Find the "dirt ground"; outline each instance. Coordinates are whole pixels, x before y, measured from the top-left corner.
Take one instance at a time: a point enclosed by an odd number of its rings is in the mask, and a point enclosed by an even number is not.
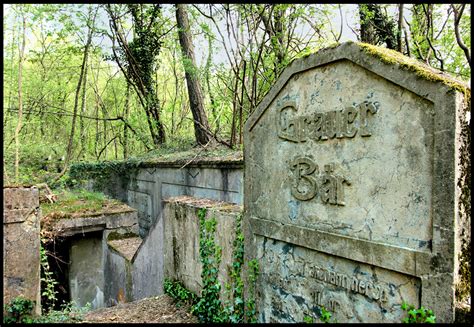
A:
[[[87,313],[84,318],[83,323],[198,323],[197,318],[189,313],[189,307],[183,305],[179,308],[176,307],[172,298],[167,295],[163,295],[155,297],[148,298],[107,308],[101,308]]]

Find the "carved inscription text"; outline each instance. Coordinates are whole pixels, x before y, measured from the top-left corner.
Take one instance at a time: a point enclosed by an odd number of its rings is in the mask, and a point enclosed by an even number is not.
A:
[[[305,142],[309,139],[316,141],[323,141],[331,139],[353,138],[358,132],[361,137],[371,136],[371,126],[369,117],[378,112],[379,103],[365,101],[357,105],[344,108],[346,109],[323,112],[317,112],[311,115],[292,117],[292,114],[297,111],[296,103],[290,103],[279,110],[278,121],[279,130],[277,135],[282,139],[298,143]]]
[[[386,289],[383,285],[360,279],[353,276],[349,276],[345,274],[332,271],[315,265],[309,268],[306,276],[311,277],[320,281],[340,287],[352,292],[361,294],[373,300],[381,302],[387,302],[388,298],[388,293]]]
[[[293,182],[291,188],[291,193],[296,199],[304,201],[310,200],[319,195],[320,198],[323,204],[327,204],[343,206],[345,205],[344,198],[344,191],[343,184],[351,185],[345,176],[343,176],[334,174],[334,164],[330,164],[324,165],[324,171],[319,175],[319,166],[309,157],[295,157],[290,164],[290,168],[293,174]]]

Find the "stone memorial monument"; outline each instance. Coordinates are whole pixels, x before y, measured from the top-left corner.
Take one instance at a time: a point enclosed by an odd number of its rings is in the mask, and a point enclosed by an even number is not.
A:
[[[432,309],[439,322],[453,322],[455,295],[466,282],[463,271],[470,242],[470,196],[468,191],[469,155],[467,113],[470,109],[470,88],[395,52],[361,43],[347,42],[294,61],[284,72],[270,91],[246,122],[245,130],[244,221],[246,259],[257,258],[261,270],[257,283],[257,306],[260,322],[303,322],[306,316],[318,319],[324,307],[339,322],[400,322],[406,314],[401,308],[403,302]]]

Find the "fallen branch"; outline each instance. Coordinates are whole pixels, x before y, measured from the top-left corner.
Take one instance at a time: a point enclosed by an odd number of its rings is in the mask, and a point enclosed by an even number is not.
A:
[[[34,185],[40,190],[40,194],[41,194],[41,190],[45,190],[45,192],[43,194],[50,203],[55,203],[57,200],[57,196],[54,194],[46,183],[42,183]],[[41,195],[40,198],[40,203],[43,202],[41,198]]]

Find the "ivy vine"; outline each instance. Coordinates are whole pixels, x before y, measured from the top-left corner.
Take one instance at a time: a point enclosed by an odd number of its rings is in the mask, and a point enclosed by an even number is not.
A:
[[[258,261],[255,259],[248,262],[248,299],[244,299],[244,284],[242,276],[244,264],[244,236],[242,230],[242,215],[238,215],[236,221],[236,236],[233,243],[233,258],[229,276],[230,276],[230,282],[226,284],[226,291],[231,294],[230,300],[226,300],[224,304],[220,298],[221,285],[218,279],[219,267],[221,260],[222,249],[215,242],[215,234],[217,222],[214,216],[206,219],[207,210],[204,208],[198,209],[198,214],[200,225],[200,258],[202,265],[202,274],[201,274],[203,285],[202,296],[192,308],[192,312],[198,317],[201,322],[220,322],[233,323],[256,322],[255,285],[259,271]]]
[[[110,184],[110,180],[114,175],[124,177],[121,179],[124,184],[128,183],[130,176],[134,173],[138,173],[138,169],[141,163],[142,162],[134,158],[130,158],[123,161],[106,161],[93,163],[81,162],[72,164],[70,168],[69,175],[72,185],[83,180],[91,179],[95,181],[94,185],[95,189],[101,190],[105,187]]]
[[[214,217],[206,220],[206,214],[207,210],[201,207],[198,212],[200,227],[200,239],[199,246],[200,260],[202,264],[202,271],[201,275],[203,284],[201,299],[192,307],[192,313],[196,315],[201,322],[208,323],[225,322],[225,312],[220,299],[220,292],[221,286],[218,279],[218,271],[221,258],[222,249],[215,243],[215,233],[217,222]]]

